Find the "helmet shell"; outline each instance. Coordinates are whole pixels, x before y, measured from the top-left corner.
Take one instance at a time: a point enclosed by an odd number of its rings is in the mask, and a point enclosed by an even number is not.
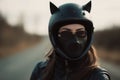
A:
[[[90,10],[91,9],[87,9],[88,4],[91,6],[90,3],[92,2],[90,2],[87,4],[83,6],[80,6],[76,4],[72,3],[62,4],[64,5],[62,5],[58,8],[52,3],[50,3],[51,11],[52,14],[49,21],[49,36],[52,44],[54,48],[57,52],[57,54],[58,54],[65,58],[65,59],[74,60],[79,59],[86,54],[90,47],[92,39],[93,33],[93,24],[91,20],[90,20],[86,17],[84,12],[85,10],[89,12]],[[76,23],[84,25],[86,30],[87,30],[87,34],[88,38],[86,48],[81,55],[82,56],[77,57],[79,58],[72,59],[64,54],[64,53],[60,48],[59,43],[58,45],[57,35],[59,28],[63,26],[64,25],[71,24],[75,23]]]

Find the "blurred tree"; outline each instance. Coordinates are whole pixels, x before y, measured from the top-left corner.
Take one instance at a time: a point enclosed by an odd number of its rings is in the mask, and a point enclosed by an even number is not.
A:
[[[0,57],[7,55],[8,55],[12,54],[21,50],[29,47],[33,45],[38,43],[40,41],[41,37],[38,35],[34,35],[34,34],[32,35],[25,32],[23,26],[23,17],[25,16],[21,16],[19,24],[18,24],[14,26],[11,25],[7,23],[4,17],[0,14]]]
[[[120,26],[118,26],[114,25],[112,28],[101,31],[99,31],[95,32],[94,39],[95,37],[94,41],[94,45],[96,45],[98,47],[105,48],[109,50],[120,50],[120,35],[119,37],[120,33]]]

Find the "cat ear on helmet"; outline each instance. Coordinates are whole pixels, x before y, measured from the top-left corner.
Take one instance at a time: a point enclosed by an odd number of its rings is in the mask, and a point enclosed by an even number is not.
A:
[[[50,3],[50,10],[51,14],[53,14],[59,10],[59,8],[57,8],[51,1]]]
[[[91,1],[88,2],[88,3],[82,6],[82,9],[85,10],[90,13],[91,9]]]

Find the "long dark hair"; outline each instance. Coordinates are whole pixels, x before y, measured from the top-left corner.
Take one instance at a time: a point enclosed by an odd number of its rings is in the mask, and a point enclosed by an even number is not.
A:
[[[75,72],[72,76],[72,80],[82,80],[90,74],[93,69],[97,67],[97,57],[96,52],[93,46],[91,46],[88,52],[81,60],[81,65],[83,69],[77,70],[77,72]],[[45,69],[43,70],[42,75],[42,80],[54,80],[51,78],[53,78],[55,61],[56,59],[54,53],[55,55],[55,52],[53,48],[49,51],[51,52],[47,52],[49,53],[46,55],[48,58],[48,63]]]

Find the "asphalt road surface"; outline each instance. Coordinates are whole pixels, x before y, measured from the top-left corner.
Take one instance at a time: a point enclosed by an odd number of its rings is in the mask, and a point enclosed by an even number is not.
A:
[[[50,43],[48,37],[43,37],[42,41],[36,46],[20,52],[15,55],[13,55],[3,59],[0,59],[0,80],[29,80],[30,78],[31,73],[34,68],[35,65],[40,61],[44,60],[46,58],[44,57],[45,55],[50,49],[51,48]],[[106,61],[101,60],[100,62],[103,66],[103,67],[107,68],[107,69],[109,72],[111,76],[112,80],[120,80],[120,68],[113,65],[109,63],[104,62]]]

